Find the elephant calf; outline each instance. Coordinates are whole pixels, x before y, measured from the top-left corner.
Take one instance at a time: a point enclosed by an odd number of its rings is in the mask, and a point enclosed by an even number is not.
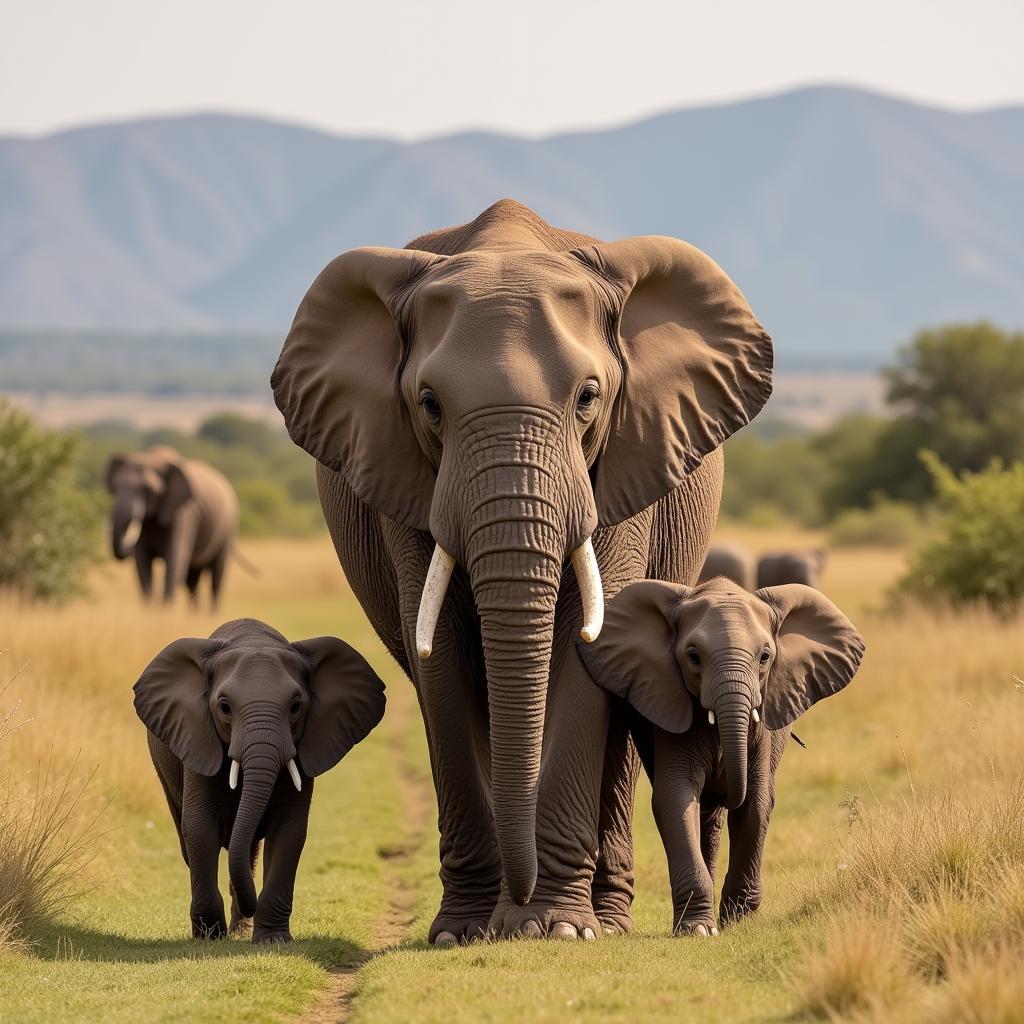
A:
[[[714,878],[724,808],[728,808],[729,862],[719,914],[723,924],[756,910],[761,902],[761,860],[775,793],[775,775],[794,720],[811,705],[843,688],[857,672],[865,647],[860,635],[842,612],[820,593],[799,583],[749,592],[720,577],[693,588],[649,579],[626,587],[609,603],[603,632],[591,645],[580,644],[581,655],[594,681],[631,704],[641,717],[632,730],[653,786],[653,809],[668,857],[673,903],[673,931],[684,934],[715,935]]]
[[[268,624],[244,618],[220,626],[209,639],[185,638],[174,641],[153,659],[134,686],[136,712],[147,727],[151,756],[165,793],[191,877],[191,924],[195,938],[220,938],[228,932],[218,882],[220,849],[227,848],[232,898],[230,931],[245,934],[251,929],[254,942],[288,941],[295,874],[305,839],[314,778],[332,767],[379,723],[385,707],[384,684],[357,651],[334,637],[320,637],[291,644]],[[253,876],[260,843],[266,840],[263,888],[257,899]]]
[[[822,549],[774,552],[765,554],[758,560],[756,576],[756,588],[774,587],[789,584],[803,584],[818,589],[821,575],[827,562],[827,552]]]

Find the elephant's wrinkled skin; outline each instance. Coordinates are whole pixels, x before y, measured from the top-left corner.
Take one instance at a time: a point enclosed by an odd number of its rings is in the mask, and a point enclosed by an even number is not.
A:
[[[625,588],[609,603],[604,631],[599,639],[580,652],[594,680],[634,708],[633,733],[653,786],[653,810],[668,856],[675,932],[704,935],[715,934],[714,881],[723,810],[728,808],[729,862],[719,914],[723,924],[756,910],[761,902],[761,861],[775,794],[775,775],[794,721],[811,705],[845,687],[856,673],[865,649],[860,635],[835,604],[813,589],[797,583],[749,593],[721,577],[693,588],[648,579]]]
[[[202,572],[209,572],[213,607],[217,604],[227,563],[238,530],[239,516],[238,500],[231,485],[224,476],[201,460],[187,459],[170,446],[157,446],[145,452],[113,455],[108,464],[104,480],[114,500],[111,512],[111,534],[113,553],[118,560],[133,557],[143,597],[148,600],[152,592],[154,560],[165,562],[164,601],[170,603],[178,586],[185,584],[194,603]]]
[[[227,849],[232,898],[230,930],[252,932],[254,942],[288,941],[295,874],[305,840],[314,777],[331,768],[382,719],[385,704],[384,685],[358,652],[334,637],[320,637],[292,644],[265,623],[246,619],[223,624],[208,639],[186,638],[175,641],[157,655],[134,684],[136,710],[148,730],[150,753],[168,802],[191,878],[191,924],[195,938],[220,938],[228,931],[218,882],[220,849]],[[253,878],[259,846],[266,839],[264,885],[257,899]]]
[[[608,697],[588,679],[572,642],[581,632],[581,595],[569,555],[592,593],[587,622],[597,632],[601,582],[587,569],[591,537],[606,595],[645,575],[692,582],[703,560],[721,496],[721,442],[759,410],[771,391],[771,342],[737,289],[706,255],[672,238],[637,238],[609,244],[552,227],[521,205],[506,199],[468,224],[421,237],[404,250],[362,249],[342,255],[323,271],[301,304],[273,376],[274,394],[293,439],[317,459],[321,504],[346,576],[379,634],[416,685],[425,721],[439,808],[442,903],[428,938],[444,943],[492,933],[576,937],[629,929],[632,892],[631,805],[637,765],[624,727],[609,732]],[[434,546],[434,567],[455,572],[445,591],[445,573],[424,585]],[[417,645],[417,617],[424,591],[422,637]]]
[[[827,552],[821,548],[816,550],[774,552],[765,554],[759,559],[757,567],[757,588],[780,586],[787,584],[803,584],[817,589],[827,560]]]
[[[748,591],[754,589],[755,577],[755,563],[753,554],[746,548],[738,544],[713,544],[708,553],[698,577],[700,583],[720,576],[730,580]]]

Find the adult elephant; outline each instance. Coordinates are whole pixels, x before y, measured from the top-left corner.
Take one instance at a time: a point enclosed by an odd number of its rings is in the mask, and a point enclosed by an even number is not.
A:
[[[698,576],[698,582],[704,582],[717,577],[725,577],[749,592],[755,589],[755,563],[753,554],[745,547],[739,544],[723,543],[711,546]]]
[[[170,446],[156,446],[144,452],[113,455],[108,464],[104,480],[114,500],[111,511],[111,531],[113,554],[119,560],[133,557],[143,597],[148,600],[152,594],[154,561],[162,560],[165,566],[163,601],[170,603],[178,586],[185,583],[194,602],[202,573],[209,572],[213,607],[218,603],[226,566],[239,526],[238,498],[227,478],[201,460],[187,459]]]
[[[274,395],[293,439],[317,459],[321,503],[344,571],[379,634],[416,685],[425,722],[439,809],[442,903],[428,934],[432,942],[452,942],[480,934],[574,937],[629,930],[632,893],[631,811],[637,764],[623,725],[609,731],[609,697],[589,680],[573,641],[599,633],[605,596],[644,576],[692,583],[702,563],[721,497],[720,443],[759,411],[771,391],[771,342],[735,285],[707,255],[674,238],[640,237],[608,244],[551,226],[519,203],[505,199],[464,225],[421,236],[403,250],[365,247],[340,256],[319,275],[300,306],[273,376]]]
[[[821,575],[827,562],[827,552],[823,549],[795,550],[766,553],[759,559],[757,567],[757,589],[796,583],[819,589]]]

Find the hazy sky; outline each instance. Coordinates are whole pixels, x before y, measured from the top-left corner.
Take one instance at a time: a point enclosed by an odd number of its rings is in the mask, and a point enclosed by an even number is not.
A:
[[[0,132],[36,133],[83,122],[150,114],[214,109],[274,116],[341,131],[420,136],[479,125],[527,134],[620,122],[666,108],[782,90],[795,85],[827,81],[857,84],[958,108],[1024,101],[1024,0],[510,0],[289,0],[0,0]]]

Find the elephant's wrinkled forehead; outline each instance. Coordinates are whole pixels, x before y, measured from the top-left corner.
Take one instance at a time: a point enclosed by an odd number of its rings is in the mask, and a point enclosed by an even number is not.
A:
[[[247,680],[272,676],[280,677],[282,681],[302,679],[306,672],[306,663],[301,654],[288,644],[277,644],[266,641],[259,644],[233,644],[221,650],[214,656],[211,667],[216,675],[223,680],[236,680],[244,685]]]
[[[610,300],[590,273],[572,256],[548,252],[519,251],[513,252],[471,252],[451,258],[429,273],[416,289],[411,308],[412,341],[420,372],[418,383],[452,394],[469,385],[482,402],[534,401],[561,404],[583,377],[599,374],[610,353],[606,338]]]
[[[772,612],[766,603],[729,580],[717,578],[699,586],[686,602],[685,622],[698,633],[709,648],[752,648],[760,646],[772,634]]]

